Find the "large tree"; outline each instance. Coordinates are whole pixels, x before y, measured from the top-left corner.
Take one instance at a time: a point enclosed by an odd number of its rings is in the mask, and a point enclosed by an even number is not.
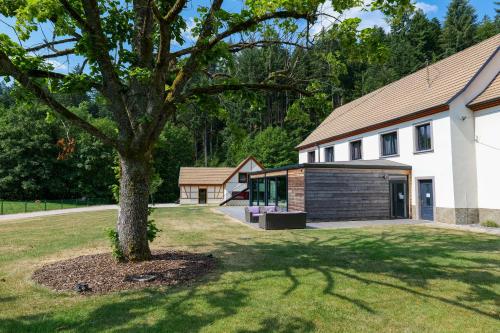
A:
[[[50,107],[52,111],[115,149],[120,157],[121,176],[120,183],[120,209],[117,227],[120,247],[126,259],[134,261],[148,260],[151,256],[147,236],[148,197],[152,170],[152,153],[165,125],[184,104],[200,96],[245,89],[254,90],[296,90],[291,79],[286,85],[271,80],[259,83],[242,82],[223,76],[216,80],[191,80],[197,76],[207,74],[214,60],[244,48],[261,47],[282,42],[281,40],[259,40],[246,43],[238,41],[239,36],[247,31],[259,32],[259,28],[272,20],[277,20],[281,29],[294,30],[299,26],[307,27],[316,19],[318,6],[325,0],[246,0],[244,9],[237,12],[224,10],[223,0],[200,1],[173,0],[41,0],[18,1],[0,0],[0,14],[16,19],[16,30],[19,41],[15,42],[6,35],[0,35],[0,75],[12,77],[22,86]],[[71,111],[58,96],[64,92],[84,92],[95,90],[104,96],[117,129],[116,135],[111,135]],[[45,60],[63,55],[77,55],[83,70],[66,75],[56,72]],[[379,9],[390,15],[400,13],[408,8],[410,0],[372,0],[369,5],[371,9]],[[41,24],[51,25],[53,38],[30,47],[23,47]],[[364,2],[360,0],[332,0],[333,12],[340,13]],[[188,29],[185,13],[189,6],[196,6],[198,11],[193,29]],[[183,43],[186,33],[191,34],[195,41],[184,47],[175,46]]]
[[[477,26],[475,9],[470,4],[468,0],[452,0],[449,4],[443,27],[443,31],[441,37],[441,41],[442,47],[445,53],[444,56],[448,56],[464,49],[474,44],[475,42],[475,34]]]

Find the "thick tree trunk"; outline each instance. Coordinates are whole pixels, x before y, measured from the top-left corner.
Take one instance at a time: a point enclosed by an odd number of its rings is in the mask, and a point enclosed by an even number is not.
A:
[[[133,261],[141,261],[150,259],[151,254],[147,237],[148,204],[149,186],[151,170],[151,165],[149,159],[144,156],[124,157],[120,157],[121,170],[120,193],[120,208],[117,231],[121,250],[124,255],[126,260]]]

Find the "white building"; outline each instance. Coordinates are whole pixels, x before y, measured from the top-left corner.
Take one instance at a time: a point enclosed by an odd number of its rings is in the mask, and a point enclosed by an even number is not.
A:
[[[386,159],[411,166],[410,194],[411,198],[411,217],[460,224],[476,223],[486,220],[500,221],[500,34],[427,67],[336,109],[299,146],[299,163],[341,162],[359,159],[366,160]]]
[[[247,189],[248,173],[262,170],[263,166],[256,160],[250,156],[243,161],[236,167],[181,167],[179,176],[180,200],[180,204],[218,204],[235,196],[232,200],[228,202],[228,205],[248,205],[248,192],[239,193]]]

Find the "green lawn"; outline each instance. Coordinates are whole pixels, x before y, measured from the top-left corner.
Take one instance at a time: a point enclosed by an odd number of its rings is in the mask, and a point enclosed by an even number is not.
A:
[[[84,207],[88,205],[86,201],[73,200],[51,201],[46,202],[44,201],[6,201],[0,200],[0,214],[11,214],[40,211],[73,208]]]
[[[231,221],[207,208],[183,208],[156,209],[155,218],[163,232],[153,244],[155,248],[169,248],[214,253],[221,261],[218,269],[198,282],[188,286],[145,290],[90,297],[52,292],[31,282],[30,275],[40,265],[50,261],[108,250],[104,230],[113,225],[116,213],[111,211],[13,221],[0,222],[0,332],[301,332],[497,332],[500,325],[500,237],[424,227],[380,227],[360,229],[261,232]]]

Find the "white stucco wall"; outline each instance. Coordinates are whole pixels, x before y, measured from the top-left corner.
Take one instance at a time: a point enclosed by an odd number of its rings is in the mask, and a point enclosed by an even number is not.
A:
[[[225,200],[229,198],[233,192],[237,192],[243,190],[247,187],[247,183],[239,183],[238,178],[238,174],[241,172],[246,172],[246,173],[250,172],[259,171],[263,169],[251,158],[247,163],[242,166],[241,168],[226,184],[224,195]]]
[[[350,161],[350,151],[349,142],[362,139],[362,156],[364,160],[373,160],[380,159],[380,135],[387,132],[398,130],[399,156],[391,157],[386,159],[412,166],[412,204],[416,206],[416,187],[415,178],[433,177],[435,190],[435,205],[439,207],[454,208],[452,161],[450,123],[449,112],[445,111],[431,116],[385,128],[381,130],[369,132],[356,136],[326,144],[320,145],[320,162],[324,162],[324,148],[334,144],[334,161]],[[431,122],[433,135],[433,151],[424,153],[414,153],[414,125],[424,122]],[[299,151],[299,160],[302,164],[307,161],[307,150]]]
[[[214,186],[182,185],[180,188],[180,204],[199,204],[199,189],[201,188],[207,190],[207,204],[217,204],[223,201],[223,197],[224,193],[222,186]]]
[[[475,142],[477,173],[478,195],[478,204],[480,208],[495,209],[500,209],[500,106],[475,112]]]
[[[490,59],[467,86],[463,88],[460,94],[453,99],[450,104],[450,112],[454,183],[454,199],[456,208],[485,208],[478,205],[478,195],[477,172],[476,158],[475,129],[475,114],[466,105],[478,95],[485,90],[488,86],[495,78],[500,69],[500,54],[497,54]]]

